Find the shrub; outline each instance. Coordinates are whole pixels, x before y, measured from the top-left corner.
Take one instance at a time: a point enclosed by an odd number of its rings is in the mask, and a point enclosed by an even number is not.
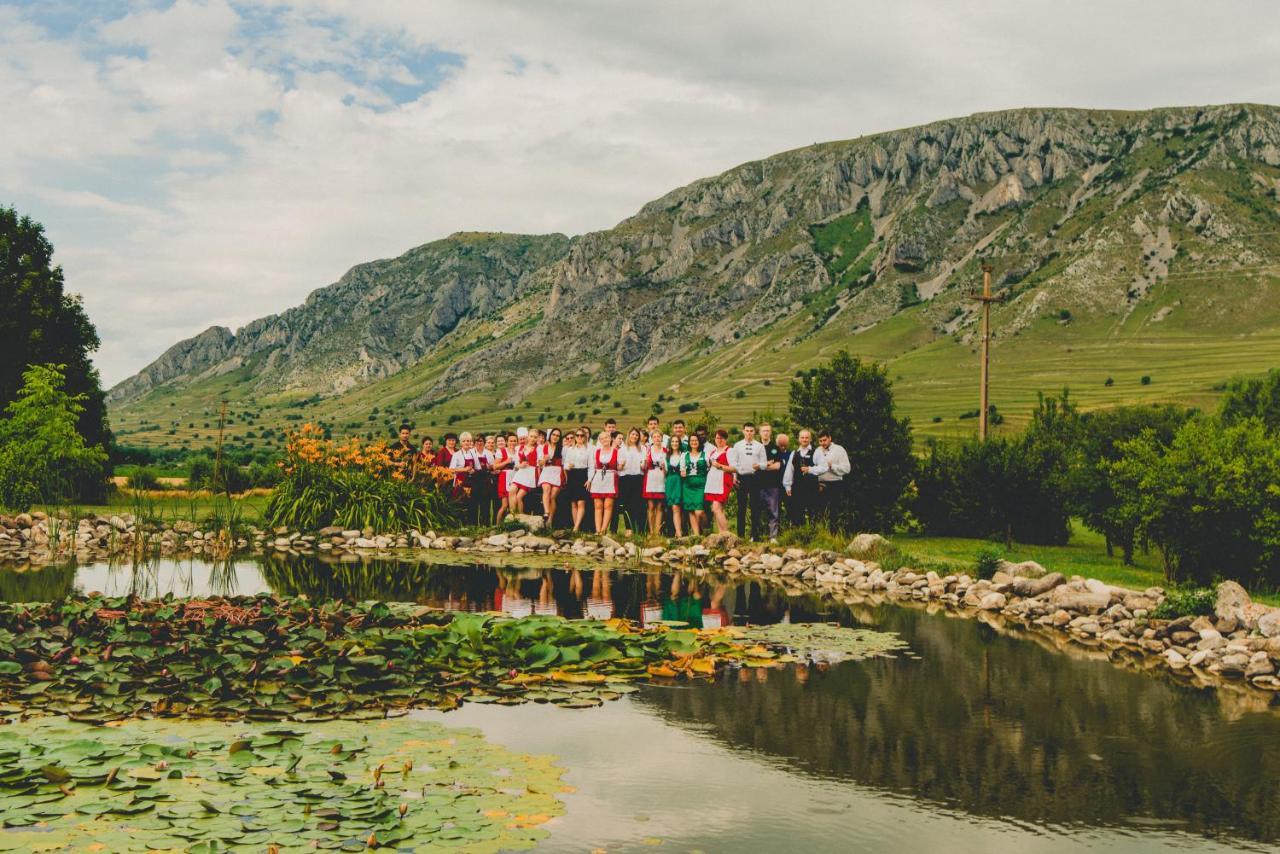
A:
[[[1005,557],[1003,550],[995,546],[981,548],[975,555],[974,569],[975,577],[982,579],[991,579]]]
[[[1206,616],[1214,613],[1216,594],[1212,588],[1198,587],[1174,587],[1166,591],[1165,599],[1153,610],[1151,616],[1160,619],[1174,619],[1184,616]]]
[[[131,488],[139,490],[153,490],[160,489],[161,485],[156,471],[154,469],[142,467],[135,470],[128,478],[127,484]]]
[[[1140,384],[1144,386],[1151,384],[1151,377],[1148,375],[1143,375],[1140,380]]]
[[[108,455],[102,447],[88,444],[77,428],[87,396],[65,392],[63,367],[59,365],[32,365],[23,372],[23,384],[16,399],[8,404],[5,418],[0,418],[0,505],[24,510],[36,503],[58,503],[105,496]]]
[[[1220,406],[1220,416],[1225,423],[1234,424],[1251,417],[1259,418],[1270,433],[1280,432],[1280,369],[1272,369],[1264,378],[1236,379],[1226,386],[1226,392]]]

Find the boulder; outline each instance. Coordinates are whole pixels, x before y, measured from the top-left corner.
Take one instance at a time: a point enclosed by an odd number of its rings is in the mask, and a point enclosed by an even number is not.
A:
[[[1106,609],[1110,603],[1110,594],[1086,589],[1082,590],[1065,585],[1061,585],[1052,589],[1049,593],[1049,600],[1051,604],[1065,610],[1083,613],[1098,613]]]
[[[1048,574],[1046,568],[1034,561],[1025,561],[1016,563],[1001,560],[996,569],[1016,578],[1038,579]]]
[[[863,533],[855,536],[846,547],[846,551],[854,557],[871,557],[891,546],[891,542],[881,535],[874,533]]]
[[[1246,678],[1252,679],[1259,676],[1269,676],[1274,674],[1276,669],[1267,652],[1263,651],[1257,651],[1250,658],[1249,663],[1245,671]]]
[[[1271,609],[1257,619],[1257,629],[1265,638],[1280,638],[1280,609]]]
[[[710,550],[720,549],[729,550],[736,548],[739,544],[739,539],[736,534],[730,533],[712,533],[703,538],[702,545]]]
[[[546,524],[546,520],[542,517],[529,514],[515,514],[514,518],[528,531],[535,531],[542,530]]]
[[[1239,620],[1243,614],[1243,608],[1252,603],[1249,595],[1240,584],[1234,581],[1225,581],[1218,585],[1215,601],[1215,615],[1219,618],[1233,618]]]
[[[498,533],[486,537],[483,542],[487,545],[498,547],[506,547],[509,542],[509,536],[505,533]]]
[[[983,596],[980,601],[978,606],[980,610],[989,611],[996,611],[1000,610],[1006,606],[1007,602],[1005,594],[997,592],[990,592]]]
[[[1010,584],[1011,591],[1016,595],[1029,598],[1042,595],[1065,583],[1067,579],[1060,573],[1054,572],[1038,577],[1016,577]]]

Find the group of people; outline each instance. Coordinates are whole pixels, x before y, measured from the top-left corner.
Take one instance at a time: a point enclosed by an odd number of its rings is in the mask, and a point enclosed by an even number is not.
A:
[[[848,453],[825,431],[798,430],[794,449],[786,433],[775,435],[770,424],[742,424],[740,440],[730,445],[728,431],[700,426],[689,432],[680,418],[665,433],[656,415],[649,418],[646,431],[634,426],[623,433],[612,418],[593,436],[587,424],[568,430],[521,427],[513,432],[475,435],[446,433],[438,449],[430,436],[415,444],[410,425],[402,424],[391,454],[408,476],[417,475],[429,468],[448,468],[454,473],[454,488],[469,522],[499,522],[509,514],[541,514],[549,526],[608,533],[620,525],[637,533],[651,531],[675,534],[730,533],[727,505],[737,495],[737,535],[757,539],[777,537],[783,516],[793,524],[819,523],[828,517],[827,509],[839,499],[851,470]]]

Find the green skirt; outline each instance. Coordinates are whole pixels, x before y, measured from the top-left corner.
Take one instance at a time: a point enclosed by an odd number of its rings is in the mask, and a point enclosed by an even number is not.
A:
[[[681,478],[677,470],[676,472],[667,474],[665,478],[665,502],[667,507],[675,507],[680,505],[682,493],[682,485]]]
[[[699,512],[705,510],[705,491],[706,475],[689,475],[684,480],[681,491],[681,505],[686,512]]]

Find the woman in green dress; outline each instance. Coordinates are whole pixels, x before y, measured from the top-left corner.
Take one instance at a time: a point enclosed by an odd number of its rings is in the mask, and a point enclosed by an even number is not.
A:
[[[681,492],[681,506],[688,515],[691,532],[695,536],[700,535],[702,526],[705,520],[705,484],[710,465],[700,437],[694,434],[689,437],[689,450],[684,453],[680,469],[682,477]]]
[[[672,448],[668,453],[665,474],[665,503],[671,514],[674,533],[677,538],[683,537],[683,515],[681,507],[682,486],[681,465],[683,458],[683,453],[680,449],[678,441],[672,441]]]

